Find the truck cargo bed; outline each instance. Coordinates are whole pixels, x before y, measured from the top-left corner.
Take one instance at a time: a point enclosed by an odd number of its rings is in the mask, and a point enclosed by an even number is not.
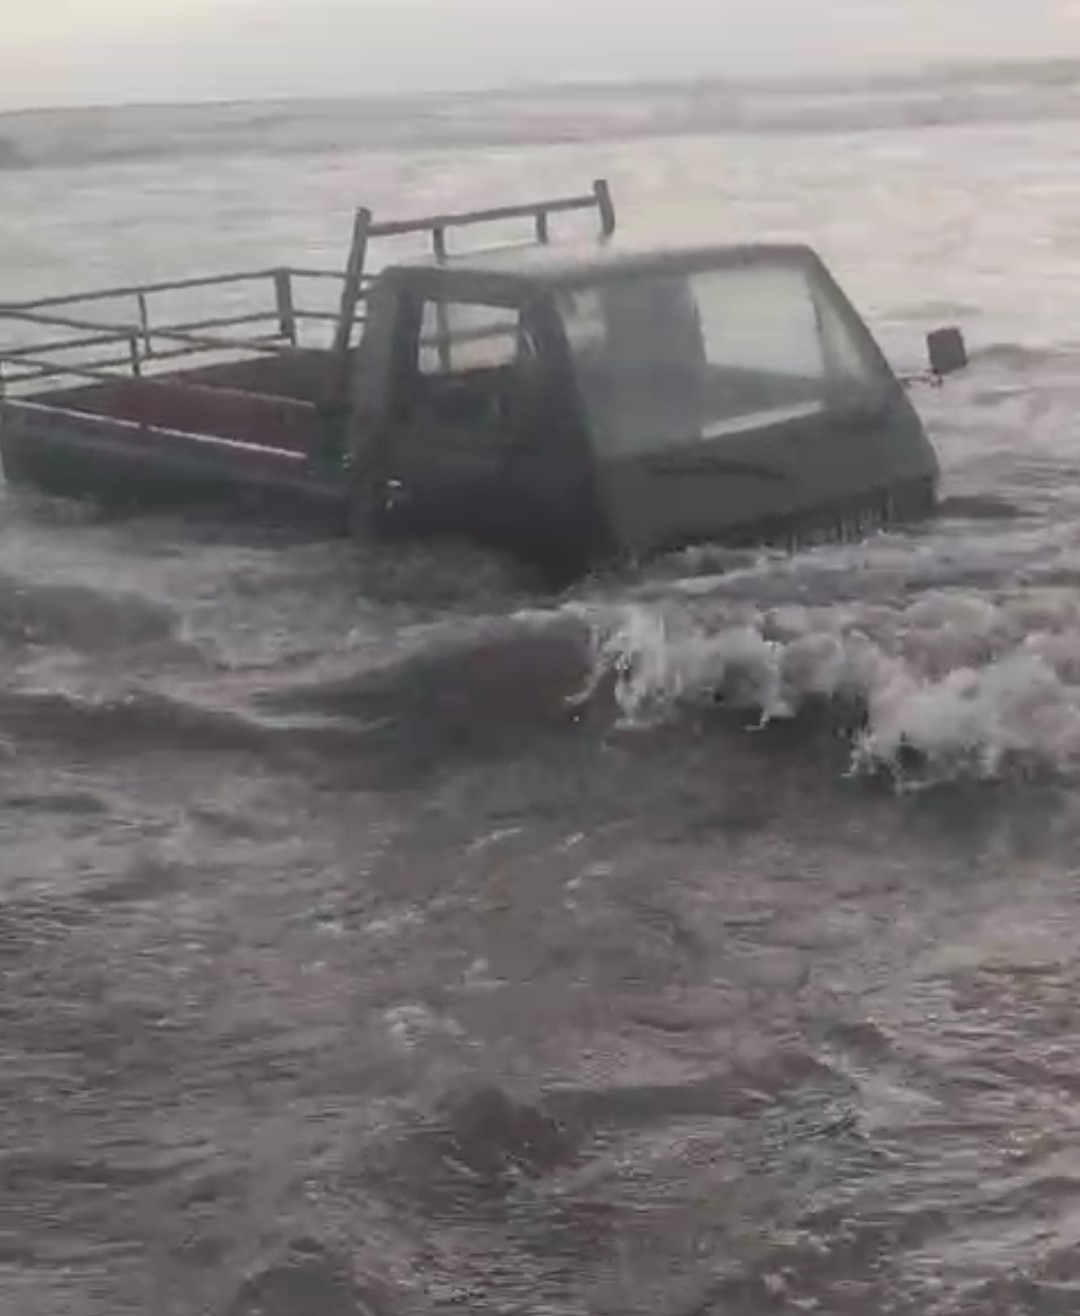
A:
[[[90,496],[112,503],[171,504],[226,495],[247,502],[281,501],[293,517],[314,510],[327,526],[343,528],[350,487],[340,461],[349,428],[349,391],[356,335],[365,326],[373,278],[366,268],[370,240],[413,236],[429,246],[437,263],[446,259],[448,232],[464,227],[531,222],[538,243],[548,243],[552,216],[595,210],[605,237],[614,231],[614,211],[606,182],[597,181],[591,192],[526,204],[376,223],[367,208],[357,210],[347,260],[342,270],[280,267],[100,289],[0,305],[0,328],[11,341],[0,343],[0,448],[6,480],[64,495]]]
[[[327,409],[320,401],[330,364],[330,352],[305,351],[289,357],[246,361],[145,378],[122,378],[4,402],[1,444],[6,480],[65,495],[92,496],[111,503],[169,504],[241,493],[261,502],[276,495],[331,512],[344,500],[340,483],[317,475],[312,458],[322,437]]]

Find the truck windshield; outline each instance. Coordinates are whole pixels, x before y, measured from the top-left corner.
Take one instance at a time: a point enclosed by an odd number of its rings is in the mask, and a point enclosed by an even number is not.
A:
[[[681,444],[767,429],[787,420],[880,401],[889,375],[852,332],[825,284],[801,263],[739,265],[671,274],[634,276],[561,293],[559,306],[598,444],[611,455],[646,453]]]

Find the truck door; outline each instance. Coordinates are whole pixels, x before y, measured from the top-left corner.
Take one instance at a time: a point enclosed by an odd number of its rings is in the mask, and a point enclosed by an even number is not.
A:
[[[534,436],[527,412],[528,372],[539,350],[528,312],[520,307],[432,297],[417,298],[408,357],[400,363],[396,403],[386,459],[390,519],[415,533],[460,535],[499,541],[520,526],[527,494],[519,478],[523,455]]]

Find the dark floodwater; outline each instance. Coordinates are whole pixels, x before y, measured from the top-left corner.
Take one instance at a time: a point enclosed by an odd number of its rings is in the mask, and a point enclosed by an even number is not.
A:
[[[935,320],[962,314],[978,356],[966,380],[920,397],[946,464],[950,513],[933,528],[790,558],[705,553],[554,600],[530,597],[499,563],[417,553],[360,562],[349,549],[172,520],[105,524],[71,508],[8,496],[0,503],[0,1310],[26,1316],[339,1316],[400,1311],[678,1316],[1071,1313],[1080,1310],[1080,991],[1077,770],[1080,754],[1080,543],[1077,445],[1080,198],[1073,134],[1038,126],[819,139],[672,142],[484,156],[163,163],[0,179],[0,222],[17,235],[4,285],[182,266],[186,225],[201,264],[251,263],[244,245],[329,247],[360,179],[413,211],[439,186],[472,201],[503,175],[517,190],[608,170],[633,224],[661,228],[686,218],[730,232],[801,233],[820,245],[903,363]]]

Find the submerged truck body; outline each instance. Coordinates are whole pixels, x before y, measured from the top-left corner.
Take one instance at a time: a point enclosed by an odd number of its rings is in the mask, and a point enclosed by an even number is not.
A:
[[[935,504],[938,468],[932,447],[906,392],[863,322],[814,251],[804,246],[766,244],[649,250],[615,240],[611,197],[602,183],[589,196],[406,223],[377,225],[362,211],[333,324],[333,342],[313,347],[300,344],[289,271],[273,271],[275,329],[258,340],[223,338],[221,319],[153,329],[147,300],[173,283],[0,307],[0,327],[26,324],[76,335],[48,348],[13,346],[0,353],[8,384],[0,407],[0,447],[7,481],[62,494],[142,507],[227,497],[338,532],[369,536],[464,537],[519,556],[559,583],[606,562],[642,558],[702,542],[794,541],[926,515]],[[454,225],[527,216],[536,223],[537,242],[454,257],[447,253],[446,231]],[[363,269],[369,239],[411,232],[431,234],[432,253],[388,266],[372,279]],[[595,205],[602,221],[600,242],[561,245],[548,242],[550,215]],[[139,317],[120,328],[85,318],[84,305],[120,295],[135,298]],[[86,352],[107,343],[124,349],[123,362],[87,363]],[[196,289],[220,279],[182,282]]]

